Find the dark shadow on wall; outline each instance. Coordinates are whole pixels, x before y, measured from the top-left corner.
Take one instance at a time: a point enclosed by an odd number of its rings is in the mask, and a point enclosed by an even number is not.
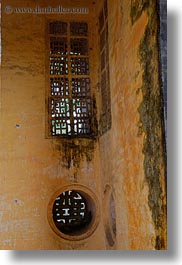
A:
[[[168,159],[168,251],[124,251],[120,250],[116,251],[35,251],[11,251],[9,255],[11,260],[16,263],[30,261],[40,261],[45,262],[50,261],[51,265],[53,261],[58,261],[64,262],[71,261],[76,262],[80,260],[81,261],[95,260],[106,262],[117,261],[122,261],[145,262],[153,260],[154,261],[174,261],[178,260],[180,250],[178,245],[179,239],[179,231],[178,233],[179,224],[178,220],[179,214],[179,199],[178,189],[179,181],[179,176],[178,172],[179,158],[177,157],[178,149],[178,141],[179,137],[178,130],[178,102],[179,87],[178,80],[178,74],[176,70],[179,60],[179,48],[178,44],[179,24],[179,14],[169,11],[168,16],[168,61],[170,62],[168,65],[168,137],[167,141]]]

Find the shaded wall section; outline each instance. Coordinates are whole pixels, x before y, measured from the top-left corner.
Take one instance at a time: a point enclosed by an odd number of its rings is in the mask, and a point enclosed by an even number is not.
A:
[[[160,0],[159,12],[160,18],[160,56],[161,60],[162,76],[163,97],[164,107],[164,115],[165,119],[166,135],[167,133],[167,1],[165,0]]]

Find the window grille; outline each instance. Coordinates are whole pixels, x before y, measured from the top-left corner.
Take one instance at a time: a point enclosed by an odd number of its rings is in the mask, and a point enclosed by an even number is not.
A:
[[[62,233],[69,234],[73,234],[82,229],[88,225],[89,225],[92,219],[91,213],[88,209],[87,207],[87,203],[84,197],[78,191],[72,190],[68,190],[59,195],[56,199],[53,206],[52,213],[54,222],[56,226]]]
[[[49,125],[50,134],[53,136],[67,137],[90,136],[92,133],[92,105],[90,87],[89,47],[88,36],[88,24],[84,22],[65,22],[55,21],[49,23],[49,39],[50,43],[49,48],[49,66],[50,70],[49,77]]]

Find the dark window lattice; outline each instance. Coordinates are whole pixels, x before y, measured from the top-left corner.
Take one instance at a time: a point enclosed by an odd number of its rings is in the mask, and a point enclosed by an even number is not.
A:
[[[88,58],[81,58],[77,57],[75,58],[71,58],[71,71],[73,75],[89,75],[89,62]]]
[[[68,47],[67,38],[55,37],[50,37],[50,54],[56,54],[67,55],[68,49],[67,51]]]
[[[60,96],[65,97],[69,95],[69,89],[68,78],[66,78],[52,77],[54,78],[50,78],[50,82],[51,96],[57,96],[55,97]]]
[[[70,25],[70,35],[73,36],[88,36],[88,24],[83,22],[71,22]]]
[[[56,21],[49,24],[50,44],[50,54],[49,58],[50,76],[49,103],[49,116],[50,132],[52,136],[81,136],[90,135],[92,130],[91,122],[92,116],[92,106],[90,90],[90,80],[89,76],[90,72],[89,66],[88,43],[88,27],[87,23],[81,22],[73,22],[69,23]]]
[[[72,78],[72,96],[76,98],[88,98],[89,100],[90,96],[90,79],[88,78]]]
[[[81,38],[73,39],[72,37],[71,42],[71,54],[76,55],[88,55],[88,40],[86,39]]]
[[[52,211],[53,219],[56,226],[60,231],[66,234],[73,234],[87,226],[91,221],[92,217],[91,216],[91,212],[88,211],[87,207],[87,203],[84,197],[77,191],[70,190],[65,192],[64,192],[57,197],[54,203]]]
[[[56,21],[54,22],[50,22],[49,27],[49,32],[50,34],[67,35],[67,23],[65,22]]]
[[[51,55],[50,60],[50,75],[67,75],[68,73],[68,59],[63,57],[52,57]]]

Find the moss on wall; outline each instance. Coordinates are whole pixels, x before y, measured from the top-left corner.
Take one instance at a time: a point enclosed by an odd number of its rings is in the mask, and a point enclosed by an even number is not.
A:
[[[139,132],[144,134],[144,144],[143,148],[144,160],[144,170],[149,189],[148,203],[151,210],[156,232],[156,242],[155,249],[166,249],[166,202],[166,192],[165,187],[162,186],[161,179],[163,176],[162,170],[165,166],[165,149],[163,145],[164,139],[162,131],[163,131],[163,106],[161,88],[160,76],[158,72],[159,60],[158,32],[159,24],[157,13],[157,1],[149,0],[141,0],[135,1],[131,0],[131,11],[130,13],[132,26],[141,15],[144,10],[148,12],[149,21],[139,47],[139,55],[140,61],[143,71],[143,84],[141,88],[143,96],[143,100],[138,109],[140,116],[140,121]]]
[[[141,15],[143,11],[144,10],[149,7],[149,1],[147,0],[131,0],[131,7],[130,14],[132,26],[134,24]]]

